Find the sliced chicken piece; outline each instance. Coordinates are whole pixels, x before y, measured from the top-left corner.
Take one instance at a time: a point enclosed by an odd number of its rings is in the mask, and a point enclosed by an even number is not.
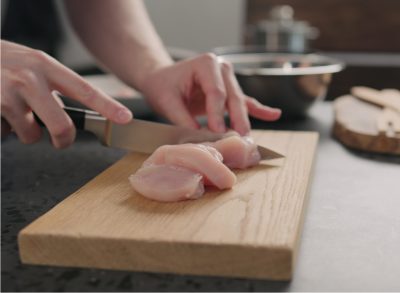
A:
[[[157,201],[168,202],[172,202],[190,199],[195,199],[201,197],[204,192],[204,187],[202,175],[188,169],[171,165],[148,165],[141,168],[134,174],[129,177],[129,181],[136,191],[146,197]]]
[[[206,178],[204,179],[220,189],[224,189],[231,188],[236,181],[236,176],[229,168],[222,163],[222,156],[215,148],[199,144],[183,144],[179,145],[166,145],[159,148],[144,162],[144,167],[153,164],[162,164],[180,166],[201,174]]]
[[[237,169],[235,168],[242,169],[247,168],[258,164],[261,160],[261,156],[256,145],[251,137],[246,136],[242,137],[238,135],[231,135],[227,137],[213,143],[206,143],[206,145],[211,146],[215,148],[222,154],[223,158],[223,163],[230,168]]]
[[[250,137],[241,137],[237,135],[232,135],[213,143],[195,144],[166,145],[159,148],[145,161],[140,169],[133,175],[131,175],[129,179],[133,187],[144,196],[154,200],[168,202],[199,198],[204,192],[204,185],[213,185],[221,189],[231,188],[236,181],[236,175],[227,167],[243,169],[258,164],[261,158],[256,145]]]

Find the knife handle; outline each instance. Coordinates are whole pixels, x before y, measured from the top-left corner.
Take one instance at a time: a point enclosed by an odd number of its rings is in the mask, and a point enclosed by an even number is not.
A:
[[[86,114],[91,113],[89,114],[97,113],[95,112],[86,110],[78,108],[68,107],[63,107],[64,111],[66,112],[73,122],[76,128],[76,129],[83,130],[85,129],[85,120]],[[37,123],[41,126],[45,126],[45,125],[41,119],[34,112],[34,117]]]

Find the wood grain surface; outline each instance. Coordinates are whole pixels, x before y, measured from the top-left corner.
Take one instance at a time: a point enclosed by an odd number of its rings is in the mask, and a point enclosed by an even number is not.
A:
[[[334,136],[342,143],[348,147],[359,150],[379,153],[400,155],[400,134],[392,133],[392,134],[380,131],[379,126],[379,120],[385,112],[381,107],[369,103],[356,98],[350,95],[346,95],[338,98],[334,101],[335,117],[335,123],[333,129]]]
[[[308,191],[311,181],[314,158],[319,134],[311,132],[265,131],[253,131],[252,135],[259,144],[264,145],[284,154],[286,158],[265,162],[248,170],[236,171],[238,182],[230,191],[208,190],[202,199],[173,203],[160,203],[143,198],[132,189],[127,178],[140,166],[146,156],[130,153],[21,231],[18,237],[20,256],[23,263],[48,265],[175,273],[289,280],[292,275],[300,239]]]

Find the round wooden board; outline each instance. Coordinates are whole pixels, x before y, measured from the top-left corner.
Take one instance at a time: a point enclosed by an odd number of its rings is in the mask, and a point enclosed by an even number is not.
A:
[[[338,98],[334,101],[335,121],[333,131],[334,136],[342,143],[348,147],[365,151],[388,154],[400,155],[400,135],[390,136],[379,132],[377,126],[377,117],[382,113],[382,108],[360,100],[350,95],[346,95]]]

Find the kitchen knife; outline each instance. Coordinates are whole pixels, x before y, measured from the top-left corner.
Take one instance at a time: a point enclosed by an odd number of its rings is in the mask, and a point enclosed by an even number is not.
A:
[[[101,143],[107,146],[131,150],[143,153],[152,153],[160,146],[168,144],[172,145],[176,144],[189,143],[214,142],[224,137],[225,134],[216,133],[205,129],[196,130],[183,127],[134,119],[127,124],[123,125],[115,124],[93,111],[69,107],[64,107],[64,109],[71,118],[77,129],[86,130],[91,132],[97,136]],[[257,146],[263,160],[275,159],[284,157],[284,156],[265,147]],[[37,121],[43,125],[39,118],[35,115]]]

